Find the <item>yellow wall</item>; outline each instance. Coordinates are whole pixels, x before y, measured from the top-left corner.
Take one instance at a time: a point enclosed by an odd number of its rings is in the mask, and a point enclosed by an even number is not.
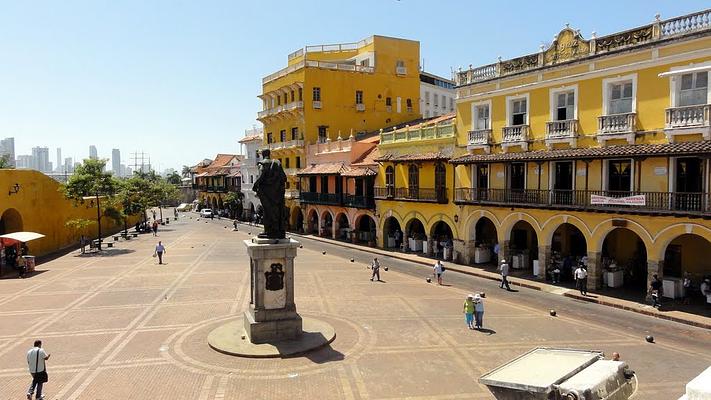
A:
[[[96,214],[96,208],[85,205],[74,205],[72,201],[65,199],[64,195],[59,192],[60,185],[54,180],[39,172],[30,170],[22,170],[0,169],[0,217],[8,210],[13,209],[20,214],[22,221],[20,230],[41,233],[46,237],[28,243],[30,255],[41,256],[78,244],[80,233],[70,231],[65,225],[66,221],[79,218],[95,221],[83,234],[95,238],[97,233]],[[102,217],[102,234],[106,236],[123,229],[123,224],[117,226],[110,218]],[[17,194],[8,195],[8,189],[12,187],[17,183],[20,187]],[[136,218],[130,218],[128,226],[135,224]],[[20,226],[15,226],[10,230],[15,231]]]

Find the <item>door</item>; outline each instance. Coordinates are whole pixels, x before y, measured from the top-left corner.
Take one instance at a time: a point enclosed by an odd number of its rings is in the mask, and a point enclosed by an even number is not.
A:
[[[394,197],[395,191],[395,183],[394,168],[391,166],[387,166],[385,175],[386,181],[386,196],[391,198]]]
[[[435,192],[437,197],[437,201],[441,203],[446,201],[447,197],[446,180],[446,167],[442,163],[438,163],[435,167]]]
[[[488,185],[489,181],[488,177],[489,169],[489,164],[477,164],[476,167],[476,190],[477,188],[476,197],[479,200],[488,200]]]
[[[573,178],[573,161],[568,161],[566,162],[556,162],[555,165],[554,188],[553,198],[554,204],[561,204],[566,205],[571,204],[572,200]]]
[[[513,163],[509,165],[509,193],[509,200],[513,202],[525,202],[525,195],[524,191],[525,187],[525,163]]]
[[[703,204],[703,163],[701,159],[697,158],[678,158],[676,161],[676,182],[675,195],[675,208],[679,210],[692,211],[698,211],[702,210]]]

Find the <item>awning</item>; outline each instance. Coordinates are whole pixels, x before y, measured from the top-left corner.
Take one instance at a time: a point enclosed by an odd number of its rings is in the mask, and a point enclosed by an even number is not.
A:
[[[704,66],[700,66],[692,67],[664,72],[657,75],[660,77],[664,77],[689,73],[698,72],[711,71],[711,65],[706,65]]]
[[[33,232],[16,232],[7,234],[4,235],[0,235],[0,239],[7,239],[16,241],[21,242],[27,242],[45,237],[45,235]]]
[[[373,176],[377,175],[377,171],[373,169],[365,167],[352,167],[342,173],[341,172],[341,176],[348,177],[354,177]]]

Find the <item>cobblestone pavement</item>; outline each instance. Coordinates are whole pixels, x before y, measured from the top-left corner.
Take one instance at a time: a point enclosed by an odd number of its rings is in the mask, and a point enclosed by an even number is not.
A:
[[[52,356],[48,363],[50,381],[45,387],[47,399],[263,399],[286,398],[315,399],[370,399],[403,398],[461,399],[492,398],[486,387],[476,383],[479,375],[535,346],[555,346],[619,351],[637,372],[641,383],[636,399],[678,399],[686,382],[711,364],[711,332],[588,304],[523,289],[520,293],[498,291],[489,280],[467,278],[451,286],[441,287],[424,282],[425,267],[402,263],[383,274],[384,283],[370,283],[365,253],[347,249],[358,261],[352,262],[337,251],[322,253],[323,245],[304,239],[296,260],[296,301],[299,313],[329,321],[338,334],[331,346],[302,357],[282,360],[233,358],[210,350],[205,339],[211,329],[233,318],[239,318],[249,299],[246,250],[242,241],[257,233],[256,228],[245,228],[233,233],[229,221],[198,221],[182,215],[181,220],[164,227],[159,234],[167,249],[164,266],[151,256],[157,240],[148,234],[93,256],[80,256],[75,252],[38,266],[41,272],[27,279],[0,279],[0,399],[22,399],[29,381],[24,354],[37,337]],[[467,330],[461,313],[462,301],[468,292],[487,291],[485,321],[486,333]],[[660,328],[657,344],[647,344],[635,321]],[[549,317],[547,304],[563,301],[558,317]],[[446,280],[456,282],[460,278],[451,273]]]

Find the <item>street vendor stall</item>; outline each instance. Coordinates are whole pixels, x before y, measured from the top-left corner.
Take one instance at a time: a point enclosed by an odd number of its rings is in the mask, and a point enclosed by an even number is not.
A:
[[[26,243],[37,239],[43,238],[45,235],[33,232],[14,232],[0,236],[0,247],[2,250],[0,266],[0,275],[3,273],[2,266],[10,266],[14,268],[17,268],[16,258],[19,254],[24,260],[26,272],[30,272],[34,271],[35,265],[35,257],[27,253],[27,248]]]

